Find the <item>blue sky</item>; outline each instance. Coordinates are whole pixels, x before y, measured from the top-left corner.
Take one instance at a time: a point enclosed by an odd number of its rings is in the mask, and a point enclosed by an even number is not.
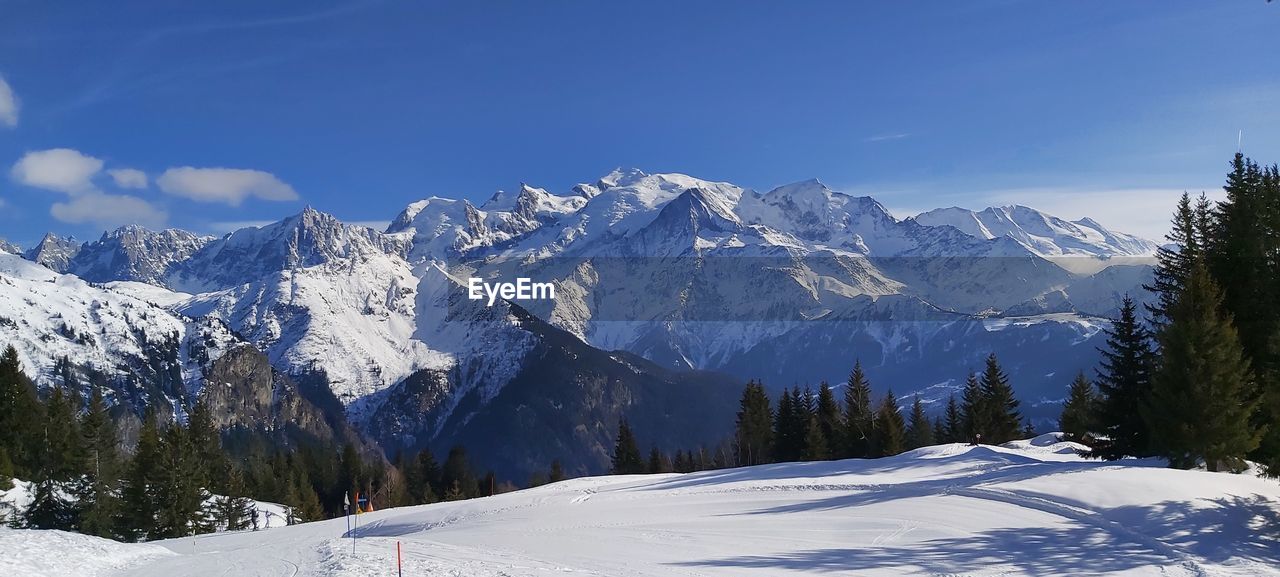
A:
[[[128,221],[219,234],[239,224],[279,219],[309,204],[351,222],[386,222],[412,200],[432,195],[482,199],[525,182],[559,192],[625,165],[653,172],[675,171],[761,189],[816,176],[837,190],[874,195],[902,216],[933,207],[1022,203],[1073,218],[1089,215],[1116,229],[1159,236],[1177,193],[1217,188],[1243,129],[1245,152],[1266,163],[1280,160],[1280,77],[1272,61],[1280,49],[1280,5],[1261,0],[1145,2],[586,2],[76,2],[0,0],[0,236],[27,245],[49,230],[89,239]]]

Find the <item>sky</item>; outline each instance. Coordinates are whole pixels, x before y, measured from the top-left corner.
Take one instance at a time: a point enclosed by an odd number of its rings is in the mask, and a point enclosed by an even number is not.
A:
[[[1035,2],[1014,0],[841,2],[356,1],[172,3],[0,0],[0,237],[28,246],[49,231],[90,239],[122,224],[183,228],[210,235],[281,219],[309,205],[347,221],[382,227],[410,202],[433,195],[479,200],[526,183],[560,193],[620,167],[688,174],[760,190],[815,177],[837,190],[874,196],[902,217],[935,207],[1024,204],[1072,219],[1090,215],[1111,228],[1157,238],[1182,190],[1218,194],[1230,158],[1238,148],[1267,165],[1280,160],[1280,76],[1272,63],[1280,48],[1280,3],[1240,0]]]

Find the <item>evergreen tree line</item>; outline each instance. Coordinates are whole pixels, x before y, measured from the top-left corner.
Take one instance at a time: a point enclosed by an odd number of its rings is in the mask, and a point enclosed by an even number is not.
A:
[[[285,442],[260,431],[219,431],[206,404],[199,402],[179,422],[164,422],[149,408],[141,422],[132,452],[125,451],[118,423],[98,384],[89,384],[90,399],[84,400],[69,359],[55,362],[57,380],[41,399],[34,382],[22,372],[16,349],[10,346],[0,356],[0,491],[14,488],[14,478],[30,482],[30,505],[3,512],[3,522],[15,527],[68,530],[127,541],[162,539],[216,531],[255,529],[283,521],[290,524],[335,517],[354,510],[356,492],[378,507],[415,504],[488,495],[498,486],[492,474],[479,479],[471,471],[464,447],[453,448],[443,468],[436,467],[429,450],[391,466],[380,459],[365,459],[353,443],[342,446],[321,442]],[[268,519],[252,499],[285,504],[285,519]]]
[[[651,446],[647,456],[642,455],[637,437],[625,418],[619,420],[618,432],[611,458],[610,473],[616,474],[681,473],[728,468],[732,466],[732,450],[727,442],[723,442],[714,447],[703,446],[692,449],[678,449],[673,455],[662,451],[656,446]],[[557,461],[553,466],[553,474],[558,467]]]
[[[1240,470],[1248,458],[1264,464],[1270,474],[1280,474],[1280,305],[1280,172],[1275,165],[1263,167],[1237,153],[1225,182],[1226,200],[1216,203],[1184,193],[1174,213],[1168,246],[1159,249],[1153,282],[1145,288],[1153,293],[1152,302],[1141,311],[1131,298],[1125,297],[1119,316],[1107,330],[1103,358],[1093,381],[1082,373],[1073,381],[1059,425],[1070,439],[1089,445],[1088,455],[1105,459],[1151,456],[1165,457],[1172,467],[1191,468],[1202,464],[1210,470]]]
[[[905,417],[892,391],[873,403],[872,385],[857,361],[838,401],[836,390],[824,381],[817,389],[794,387],[782,392],[774,405],[762,382],[747,382],[742,393],[732,440],[713,452],[678,451],[673,459],[653,447],[645,460],[635,435],[625,419],[620,421],[610,470],[615,474],[681,472],[781,462],[883,457],[938,443],[965,442],[1000,444],[1032,433],[1029,425],[1023,426],[1014,391],[995,354],[988,356],[982,374],[969,374],[961,399],[949,398],[944,413],[930,420],[920,396],[915,396]]]

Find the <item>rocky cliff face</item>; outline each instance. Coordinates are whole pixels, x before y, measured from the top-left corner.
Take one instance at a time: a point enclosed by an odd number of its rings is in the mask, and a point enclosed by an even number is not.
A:
[[[241,429],[267,434],[286,443],[317,441],[328,443],[360,442],[359,437],[346,421],[341,405],[318,398],[303,384],[273,368],[265,355],[248,345],[230,350],[210,363],[200,395],[201,400],[208,404],[216,424],[223,430]]]

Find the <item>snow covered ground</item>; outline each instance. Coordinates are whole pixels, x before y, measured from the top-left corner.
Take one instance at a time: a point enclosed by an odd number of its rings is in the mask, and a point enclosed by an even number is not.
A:
[[[67,542],[65,533],[0,532],[0,560],[25,554],[27,563],[0,567],[3,575],[66,575],[41,554],[66,559],[134,556],[129,566],[84,564],[74,575],[189,576],[242,575],[393,576],[397,541],[403,546],[405,575],[488,577],[575,574],[600,576],[791,575],[1191,575],[1280,575],[1280,483],[1253,476],[1163,469],[1155,462],[1105,463],[1078,459],[1067,445],[1043,437],[1005,447],[936,446],[887,459],[775,465],[691,474],[586,478],[480,500],[387,510],[360,516],[360,527],[348,534],[344,518],[255,533],[228,533],[142,545]],[[154,555],[158,545],[172,554]]]

